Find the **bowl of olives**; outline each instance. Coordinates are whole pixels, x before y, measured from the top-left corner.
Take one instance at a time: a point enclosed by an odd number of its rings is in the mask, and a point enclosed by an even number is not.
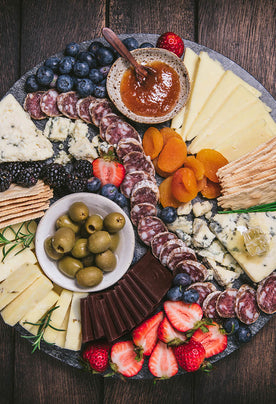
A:
[[[133,227],[128,217],[122,209],[112,201],[100,195],[89,193],[76,193],[61,198],[50,207],[40,221],[36,232],[35,247],[39,264],[46,275],[56,284],[66,289],[73,291],[85,292],[100,291],[113,285],[125,274],[132,262],[135,246],[135,239]]]

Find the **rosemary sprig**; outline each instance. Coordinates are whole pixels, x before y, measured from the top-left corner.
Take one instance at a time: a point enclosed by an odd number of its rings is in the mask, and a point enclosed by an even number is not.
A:
[[[33,353],[38,349],[40,350],[41,345],[41,341],[48,342],[44,340],[44,334],[47,328],[49,327],[57,331],[64,331],[66,330],[56,328],[50,324],[53,311],[60,307],[56,306],[49,310],[48,310],[38,323],[24,322],[24,324],[28,324],[39,327],[36,335],[22,336],[24,338],[28,339],[33,340],[32,342],[33,348],[31,353]],[[50,345],[52,345],[51,342]]]
[[[258,205],[250,207],[245,209],[241,209],[225,211],[221,210],[222,211],[218,211],[218,214],[238,213],[242,213],[259,212],[263,212],[276,211],[276,202],[273,202],[273,203]]]

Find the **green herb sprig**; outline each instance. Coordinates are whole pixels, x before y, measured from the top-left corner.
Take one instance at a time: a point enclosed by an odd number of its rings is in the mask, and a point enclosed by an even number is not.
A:
[[[272,203],[259,205],[251,207],[245,209],[241,209],[225,211],[224,210],[218,211],[218,214],[240,213],[263,212],[276,211],[276,202],[274,202]]]

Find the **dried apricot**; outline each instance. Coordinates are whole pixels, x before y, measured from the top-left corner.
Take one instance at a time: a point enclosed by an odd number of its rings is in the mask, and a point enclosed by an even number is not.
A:
[[[163,178],[167,178],[169,176],[173,174],[169,173],[168,173],[161,170],[158,166],[158,157],[156,157],[152,162],[154,166],[156,173]]]
[[[194,173],[191,169],[187,168],[180,168],[174,173],[171,186],[172,194],[178,201],[183,202],[187,202],[193,199],[197,196],[198,190],[196,178]]]
[[[166,206],[171,206],[176,208],[180,206],[181,204],[181,202],[177,201],[172,194],[171,187],[173,176],[169,176],[169,177],[162,181],[162,182],[159,187],[160,197],[160,202],[163,208],[168,207]]]
[[[207,179],[206,175],[205,177],[204,175],[202,179],[197,181],[198,191],[199,193],[206,185]]]
[[[180,134],[178,133],[173,129],[169,127],[164,127],[160,129],[160,133],[162,134],[163,138],[164,146],[167,143],[168,139],[172,137],[176,137],[182,140],[183,140]]]
[[[216,174],[219,168],[223,167],[224,165],[228,164],[228,161],[222,154],[215,150],[211,149],[201,149],[197,154],[196,159],[200,160],[204,166],[205,170],[205,174],[207,178],[216,183],[220,182],[219,181],[218,178]]]
[[[163,137],[162,135],[158,129],[154,127],[149,127],[144,134],[143,139],[143,146],[145,154],[149,156],[152,160],[158,156],[161,151],[163,147]]]
[[[187,154],[187,149],[186,145],[184,141],[176,137],[172,137],[168,139],[168,140],[160,154],[158,160],[158,166],[161,170],[165,172],[172,173],[182,166],[186,158]]]
[[[202,196],[208,199],[210,199],[217,198],[221,193],[221,188],[219,184],[210,180],[209,181],[208,177],[206,182],[201,190],[201,192]]]
[[[203,163],[199,160],[197,159],[193,156],[187,156],[187,157],[184,163],[184,167],[191,168],[194,173],[197,180],[198,181],[203,179],[205,173],[205,169]]]

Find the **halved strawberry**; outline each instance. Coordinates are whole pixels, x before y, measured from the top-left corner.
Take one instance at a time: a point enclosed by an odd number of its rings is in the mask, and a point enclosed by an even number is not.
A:
[[[178,363],[182,368],[188,372],[192,372],[198,370],[201,366],[206,356],[206,353],[204,347],[201,343],[194,340],[190,340],[189,342],[173,348],[174,353],[176,357]]]
[[[151,373],[155,376],[159,378],[169,378],[175,375],[178,371],[178,366],[177,361],[173,352],[173,349],[169,347],[164,343],[162,341],[158,341],[149,359],[148,367]]]
[[[101,185],[112,184],[119,187],[123,180],[125,175],[125,169],[123,165],[117,161],[114,160],[113,156],[108,155],[95,159],[92,163],[93,171],[93,175],[101,180]]]
[[[210,325],[205,325],[209,332],[205,332],[201,329],[196,330],[191,339],[200,342],[204,346],[206,353],[206,359],[221,352],[225,350],[227,346],[227,336],[220,327],[217,323],[214,322]]]
[[[133,341],[136,346],[139,347],[140,352],[148,357],[150,355],[157,341],[157,332],[159,325],[162,320],[164,315],[162,311],[161,311],[150,318],[137,327],[133,330],[132,335]]]
[[[172,32],[166,32],[161,35],[158,39],[156,45],[156,47],[168,50],[174,53],[179,57],[181,57],[184,51],[184,44],[182,39],[176,34]]]
[[[200,306],[196,303],[191,304],[189,303],[185,303],[181,301],[166,301],[164,304],[164,309],[169,320],[173,327],[179,331],[184,332],[194,327],[197,321],[201,320],[203,316],[203,312]]]
[[[186,338],[185,334],[178,331],[174,329],[167,318],[168,317],[164,317],[158,328],[158,333],[157,331],[158,339],[162,341],[170,346],[174,346],[182,344],[186,339]]]
[[[137,374],[141,369],[145,360],[142,358],[139,360],[135,359],[137,358],[134,345],[132,341],[122,341],[114,344],[111,349],[111,361],[110,365],[113,371],[118,372],[127,377],[131,377]]]

